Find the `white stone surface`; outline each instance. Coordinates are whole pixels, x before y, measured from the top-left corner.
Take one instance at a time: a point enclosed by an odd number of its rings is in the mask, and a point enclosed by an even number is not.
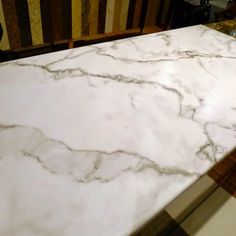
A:
[[[167,32],[154,34],[39,56],[0,64],[0,236],[53,235],[57,236],[98,235],[126,235],[134,231],[162,209],[236,146],[236,40],[201,25]]]

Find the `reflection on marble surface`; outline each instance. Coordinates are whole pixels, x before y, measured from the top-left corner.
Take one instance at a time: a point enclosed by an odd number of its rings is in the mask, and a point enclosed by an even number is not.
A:
[[[211,28],[221,32],[227,34],[236,38],[236,21],[234,20],[225,20],[227,21],[215,22],[217,23],[212,23],[205,25]]]
[[[236,146],[236,66],[236,40],[203,26],[195,26],[187,28],[75,49],[0,64],[0,202],[0,235],[8,236],[35,235],[126,235],[134,231],[162,209],[171,201]]]

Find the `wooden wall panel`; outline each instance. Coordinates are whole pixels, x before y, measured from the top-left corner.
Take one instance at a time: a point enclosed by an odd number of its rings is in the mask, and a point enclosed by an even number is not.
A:
[[[2,50],[6,50],[10,49],[9,41],[8,39],[8,35],[5,22],[4,14],[2,6],[2,0],[0,0],[0,21],[2,25],[3,31],[2,40],[0,42],[0,49]]]
[[[10,47],[11,49],[20,48],[21,46],[20,30],[19,30],[17,14],[16,9],[15,0],[4,0],[3,2],[2,0],[2,5],[4,13],[5,21],[8,35]]]
[[[128,15],[126,28],[129,29],[131,29],[133,24],[134,12],[135,8],[136,0],[130,0],[129,2]]]
[[[156,23],[157,13],[159,8],[160,0],[149,0],[147,12],[147,15],[145,21],[145,25],[150,26],[154,26]]]
[[[51,0],[52,6],[51,4],[52,10],[51,9],[52,15],[52,23],[53,37],[53,41],[55,41],[67,39],[71,39],[72,37],[72,33],[71,26],[72,28],[71,15],[71,0]]]
[[[22,1],[16,0],[15,2],[18,21],[19,31],[20,29],[21,46],[24,47],[32,45],[32,39],[30,25],[29,16],[28,5],[27,0],[20,0]]]
[[[82,19],[81,14],[81,0],[72,0],[72,38],[75,39],[76,39],[81,37],[81,17]]]
[[[94,35],[97,34],[98,22],[98,18],[99,4],[99,0],[90,0],[90,5],[89,22],[89,33],[90,35]]]
[[[45,43],[48,42],[52,42],[53,38],[52,23],[51,3],[51,0],[46,0],[48,1],[42,0],[40,0],[40,8],[42,24],[43,34],[43,39]]]
[[[121,14],[122,4],[122,0],[116,0],[115,3],[114,15],[113,28],[113,32],[117,32],[120,31],[120,24]]]
[[[32,40],[33,45],[36,45],[43,44],[43,40],[42,25],[41,17],[40,2],[39,0],[28,0],[29,17],[30,21],[30,26],[31,30]]]
[[[98,23],[98,33],[104,33],[105,31],[106,14],[107,2],[107,0],[99,0],[99,8]]]
[[[81,30],[82,36],[90,35],[89,34],[89,19],[90,5],[90,1],[86,0],[82,0],[82,5],[80,6],[82,6],[81,10],[82,8],[81,15]]]
[[[136,0],[134,15],[133,21],[132,28],[137,28],[139,27],[140,19],[141,12],[142,6],[142,1],[144,0]]]
[[[170,1],[172,0],[165,0],[165,1],[162,14],[161,22],[162,24],[166,24],[168,20],[168,16],[170,8]]]
[[[129,4],[129,0],[122,0],[121,16],[120,21],[120,30],[122,31],[126,30],[127,20],[128,14]]]
[[[161,0],[159,0],[160,2],[157,13],[156,24],[157,26],[158,24],[158,26],[162,24],[162,17],[165,5],[165,1]]]
[[[107,0],[106,16],[105,31],[106,33],[114,31],[113,30],[114,14],[115,8],[115,0]]]

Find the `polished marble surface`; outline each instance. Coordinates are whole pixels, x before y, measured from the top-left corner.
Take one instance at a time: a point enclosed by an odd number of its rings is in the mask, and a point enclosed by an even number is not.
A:
[[[236,146],[236,66],[236,41],[230,37],[204,26],[195,26],[162,33],[154,34],[43,55],[0,64],[0,234],[5,236],[50,235],[72,236],[77,235],[127,235],[134,231],[161,210]]]

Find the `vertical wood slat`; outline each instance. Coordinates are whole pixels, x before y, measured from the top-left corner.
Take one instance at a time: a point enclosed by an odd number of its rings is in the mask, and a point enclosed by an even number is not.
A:
[[[52,0],[46,0],[48,1],[42,0],[40,0],[40,5],[41,17],[42,25],[43,35],[43,39],[45,43],[50,42],[52,42],[53,38],[52,24],[51,1]]]
[[[116,0],[115,2],[114,17],[113,28],[113,32],[117,32],[120,31],[120,22],[121,14],[122,4],[122,0]]]
[[[168,16],[170,5],[170,1],[172,0],[165,0],[164,7],[163,6],[163,11],[161,20],[161,24],[165,25],[169,22],[167,22],[168,18]]]
[[[29,11],[30,25],[32,37],[32,41],[33,45],[36,45],[43,44],[43,40],[42,25],[41,16],[40,5],[40,1],[38,0],[28,0],[28,7]]]
[[[82,0],[81,11],[82,11],[81,14],[81,30],[82,36],[84,36],[89,35],[89,19],[90,5],[90,1],[86,0]]]
[[[145,20],[145,25],[150,26],[154,26],[156,24],[156,20],[159,7],[160,1],[158,0],[149,0],[148,8],[147,11],[148,13]]]
[[[0,0],[0,21],[2,25],[3,31],[2,39],[0,43],[0,49],[5,50],[11,49],[10,48],[8,37],[8,33],[7,32],[5,20],[2,6],[2,0]]]
[[[121,13],[120,24],[120,30],[123,31],[126,29],[127,19],[128,15],[129,1],[130,0],[123,0],[122,3]]]
[[[25,47],[28,46],[32,45],[32,39],[30,25],[29,16],[28,5],[27,0],[20,0],[22,1],[17,0],[15,1],[16,5],[16,10],[18,18],[18,24],[20,32],[21,44],[21,46]]]
[[[73,39],[77,39],[81,37],[81,0],[72,0],[72,37]]]
[[[133,24],[134,12],[135,8],[136,0],[130,0],[129,2],[128,15],[126,28],[129,29],[131,29]]]
[[[142,6],[142,1],[144,0],[136,0],[135,10],[134,13],[133,24],[133,28],[138,28],[140,24],[139,25],[140,21],[140,18]]]
[[[51,0],[52,6],[51,4],[52,10],[52,23],[53,37],[53,41],[55,41],[67,39],[71,39],[72,35],[72,31],[71,29],[72,25],[71,18],[71,0]]]
[[[98,16],[99,4],[99,0],[90,0],[90,5],[89,22],[89,34],[92,35],[97,34],[98,22]]]
[[[106,18],[105,31],[106,33],[111,32],[112,32],[113,28],[114,16],[115,4],[115,0],[107,0]]]
[[[20,48],[21,46],[20,31],[19,31],[17,15],[16,9],[15,0],[4,0],[3,2],[2,0],[2,4],[5,20],[8,36],[10,47],[11,49]]]
[[[160,1],[159,7],[156,20],[156,25],[161,25],[162,21],[161,23],[162,17],[162,16],[164,8],[164,1],[162,1],[164,0]]]
[[[139,24],[141,34],[142,33],[144,28],[146,16],[147,14],[148,4],[149,0],[146,0],[142,2],[141,11]]]
[[[99,0],[99,6],[98,21],[98,33],[104,33],[105,31],[106,14],[107,2],[107,0]]]

